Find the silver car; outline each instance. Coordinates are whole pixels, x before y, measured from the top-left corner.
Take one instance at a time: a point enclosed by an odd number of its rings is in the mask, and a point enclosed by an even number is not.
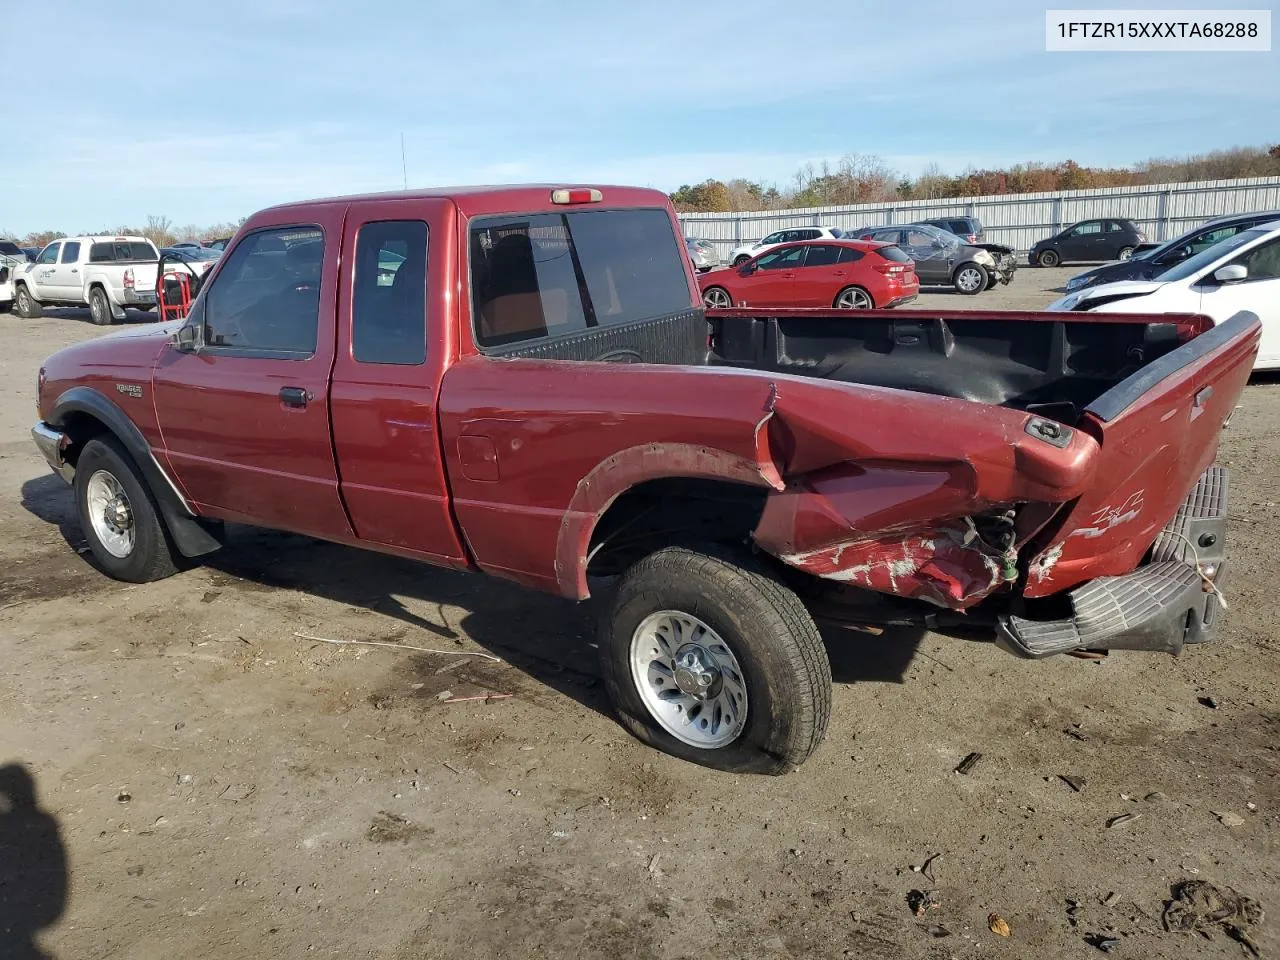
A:
[[[722,265],[722,261],[716,247],[710,241],[694,238],[686,238],[687,249],[696,272],[706,272]]]

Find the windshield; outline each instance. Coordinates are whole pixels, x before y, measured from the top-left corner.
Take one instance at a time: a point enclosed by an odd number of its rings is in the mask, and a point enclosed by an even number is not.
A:
[[[1254,228],[1239,233],[1210,247],[1174,266],[1156,275],[1154,279],[1163,282],[1182,280],[1190,277],[1236,250],[1267,235],[1269,230]]]

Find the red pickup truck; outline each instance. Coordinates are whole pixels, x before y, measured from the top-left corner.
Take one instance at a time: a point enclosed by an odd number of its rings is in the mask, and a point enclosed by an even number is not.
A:
[[[219,546],[224,521],[273,528],[497,576],[576,600],[609,583],[599,642],[604,682],[625,725],[648,744],[722,770],[780,772],[803,762],[823,739],[830,709],[830,668],[817,624],[976,622],[1022,657],[1107,648],[1176,651],[1213,634],[1224,551],[1226,472],[1213,464],[1220,436],[1253,365],[1261,326],[1250,313],[1215,326],[1204,317],[820,310],[704,312],[672,208],[662,193],[634,188],[524,186],[365,196],[278,206],[251,217],[208,278],[184,322],[135,327],[59,351],[40,369],[37,443],[55,471],[69,481],[95,562],[110,576],[136,582],[158,579]]]

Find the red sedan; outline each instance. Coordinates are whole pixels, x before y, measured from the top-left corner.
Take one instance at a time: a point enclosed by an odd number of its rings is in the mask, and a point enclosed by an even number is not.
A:
[[[733,306],[824,307],[860,309],[893,307],[916,299],[920,286],[912,259],[895,245],[870,241],[825,239],[779,245],[739,266],[710,271],[697,277],[707,308],[724,308]]]

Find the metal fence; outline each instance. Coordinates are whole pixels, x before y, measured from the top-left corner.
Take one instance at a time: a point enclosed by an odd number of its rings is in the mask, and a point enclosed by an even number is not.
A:
[[[983,222],[986,242],[1002,243],[1024,252],[1038,241],[1079,220],[1109,216],[1131,218],[1153,241],[1167,240],[1210,219],[1227,214],[1280,209],[1280,176],[1044,193],[951,198],[736,213],[688,213],[679,215],[686,234],[713,242],[723,258],[735,246],[756,241],[774,230],[802,226],[828,226],[850,229],[950,216],[975,216]]]

